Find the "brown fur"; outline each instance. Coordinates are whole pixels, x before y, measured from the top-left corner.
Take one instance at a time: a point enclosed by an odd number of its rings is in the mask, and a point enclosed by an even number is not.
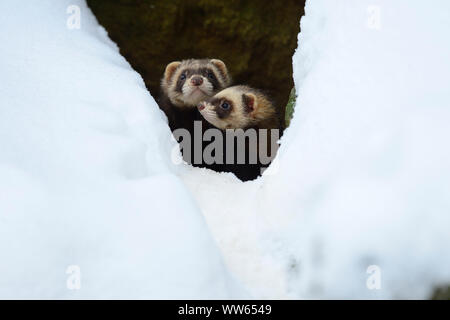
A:
[[[179,128],[183,128],[191,130],[193,126],[193,121],[202,119],[199,115],[195,107],[200,100],[207,98],[229,85],[231,80],[226,66],[221,60],[215,59],[189,59],[181,61],[175,61],[168,64],[165,69],[164,75],[161,81],[161,91],[158,103],[160,107],[168,117],[169,125],[172,131]],[[193,93],[195,86],[190,85],[193,77],[202,77],[203,83],[197,93]],[[183,83],[180,87],[180,76],[185,73],[186,78]],[[207,71],[210,71],[214,75],[213,79],[209,79]]]
[[[173,131],[177,129],[186,129],[190,132],[192,139],[194,136],[194,121],[202,121],[203,132],[212,126],[205,121],[198,111],[196,107],[199,101],[210,97],[230,84],[231,79],[226,66],[221,60],[215,59],[189,59],[187,60],[171,62],[167,65],[161,83],[161,90],[158,104],[167,116],[170,129]],[[201,77],[203,81],[201,87],[204,93],[191,96],[190,94],[195,86],[189,85],[189,81],[196,77]],[[216,165],[208,165],[204,163],[200,163],[195,166],[206,167],[216,169]],[[180,77],[184,72],[187,77],[180,86]],[[212,72],[214,77],[210,78],[208,71]],[[194,147],[192,143],[191,155],[193,155]],[[191,159],[184,159],[193,164]]]
[[[245,129],[249,128],[264,129],[281,129],[281,124],[279,116],[275,107],[268,96],[264,94],[260,91],[247,86],[240,85],[227,88],[219,92],[214,96],[208,100],[200,103],[199,108],[200,112],[205,119],[217,128],[224,129]],[[229,109],[225,110],[221,109],[222,102],[227,102]]]
[[[266,154],[276,153],[276,150],[271,149],[271,129],[278,129],[282,134],[282,127],[280,118],[278,113],[270,98],[259,90],[246,86],[240,85],[227,88],[219,92],[214,96],[206,101],[201,102],[198,107],[201,114],[209,123],[218,128],[223,130],[230,129],[257,129],[257,144],[256,148],[251,148],[248,140],[246,144],[247,159],[245,164],[227,164],[222,166],[221,171],[232,172],[243,181],[256,179],[259,176],[264,165],[258,161],[257,165],[248,162],[250,152],[259,152],[261,146],[260,145],[259,129],[267,129],[267,137]],[[224,108],[223,102],[227,103],[228,107]],[[223,153],[226,154],[226,145]],[[234,153],[236,155],[236,143]]]
[[[188,59],[190,60],[177,61],[169,63],[166,67],[164,75],[161,81],[161,87],[162,95],[167,96],[171,103],[178,108],[194,108],[198,102],[202,100],[202,94],[204,98],[208,98],[229,85],[231,80],[225,65],[221,60],[215,59]],[[180,77],[184,72],[186,76],[185,84],[183,89],[189,89],[189,82],[193,77],[198,76],[202,77],[203,81],[202,90],[205,92],[199,93],[199,97],[189,97],[187,93],[181,90],[177,87]],[[205,71],[210,71],[214,74],[214,79],[210,79]]]

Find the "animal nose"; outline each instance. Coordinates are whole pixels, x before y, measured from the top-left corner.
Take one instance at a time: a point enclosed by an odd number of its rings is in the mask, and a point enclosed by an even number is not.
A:
[[[197,86],[198,86],[202,85],[203,81],[203,78],[200,76],[195,76],[191,78],[191,81],[192,85]]]
[[[198,110],[200,111],[204,109],[205,107],[206,106],[202,103],[198,105]]]

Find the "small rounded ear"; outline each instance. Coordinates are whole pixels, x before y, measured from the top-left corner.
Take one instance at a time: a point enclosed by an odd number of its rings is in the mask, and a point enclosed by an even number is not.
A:
[[[168,64],[165,69],[164,77],[165,81],[169,82],[173,75],[176,69],[180,66],[181,62],[179,61],[175,61]]]
[[[257,100],[255,95],[251,93],[247,93],[242,95],[243,100],[244,104],[245,110],[247,113],[253,113],[257,108]]]
[[[230,80],[230,77],[229,77],[227,68],[224,62],[218,59],[210,59],[211,63],[216,67],[217,67],[221,74],[224,80],[228,83],[226,83],[227,86]]]

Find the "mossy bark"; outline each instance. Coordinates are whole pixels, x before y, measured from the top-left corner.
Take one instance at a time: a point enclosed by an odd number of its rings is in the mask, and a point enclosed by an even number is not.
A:
[[[431,299],[434,300],[450,300],[450,285],[446,285],[448,286],[442,286],[435,289],[432,294]]]
[[[297,44],[300,18],[303,14],[304,0],[269,1],[219,0],[171,0],[167,1],[145,0],[87,0],[88,4],[113,41],[117,43],[122,54],[142,76],[151,93],[156,96],[159,92],[159,83],[165,67],[171,61],[189,58],[219,58],[226,63],[236,84],[247,84],[264,90],[273,97],[284,120],[284,110],[293,84],[292,77],[292,56]]]

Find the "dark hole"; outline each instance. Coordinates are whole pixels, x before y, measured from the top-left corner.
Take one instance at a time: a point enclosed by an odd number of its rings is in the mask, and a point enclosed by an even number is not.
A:
[[[297,36],[300,30],[300,19],[304,12],[305,0],[295,0],[275,1],[271,0],[255,1],[233,0],[167,0],[163,1],[151,0],[87,0],[88,4],[99,21],[106,29],[111,39],[117,43],[121,53],[129,62],[135,70],[141,74],[149,91],[156,98],[160,91],[160,81],[166,65],[170,62],[190,58],[218,58],[225,62],[235,84],[245,84],[262,90],[270,95],[279,111],[281,119],[285,119],[285,109],[293,85],[292,72],[292,56],[297,45]]]

